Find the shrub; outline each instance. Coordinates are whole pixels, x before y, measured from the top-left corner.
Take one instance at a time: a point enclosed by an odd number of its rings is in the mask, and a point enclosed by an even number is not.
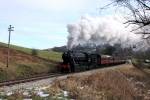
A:
[[[33,56],[37,56],[38,55],[38,51],[36,49],[32,49],[32,52],[31,52]]]

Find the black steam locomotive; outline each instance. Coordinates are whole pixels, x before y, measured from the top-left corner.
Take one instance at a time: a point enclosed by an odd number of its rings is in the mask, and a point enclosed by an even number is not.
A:
[[[125,60],[118,57],[114,57],[106,55],[102,55],[95,53],[79,52],[71,51],[66,51],[68,52],[64,52],[62,55],[63,62],[62,63],[60,67],[61,72],[74,72],[86,70],[97,68],[104,66],[112,65],[121,64],[125,63]]]

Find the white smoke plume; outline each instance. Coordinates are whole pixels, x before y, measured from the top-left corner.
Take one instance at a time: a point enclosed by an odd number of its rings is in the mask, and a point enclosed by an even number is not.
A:
[[[131,27],[125,28],[127,26],[124,24],[122,24],[126,21],[123,18],[119,17],[108,16],[106,17],[98,17],[82,16],[80,20],[73,24],[68,24],[67,26],[69,34],[68,39],[68,49],[70,49],[80,44],[91,43],[93,43],[97,45],[101,44],[105,44],[106,43],[112,45],[118,43],[120,43],[125,46],[134,45],[136,41],[137,43],[140,37],[136,35],[135,34],[130,32],[131,31]]]

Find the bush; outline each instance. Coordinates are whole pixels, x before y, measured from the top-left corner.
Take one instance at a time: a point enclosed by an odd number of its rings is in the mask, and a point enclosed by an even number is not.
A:
[[[32,54],[33,56],[37,56],[38,55],[38,51],[36,49],[32,49]]]

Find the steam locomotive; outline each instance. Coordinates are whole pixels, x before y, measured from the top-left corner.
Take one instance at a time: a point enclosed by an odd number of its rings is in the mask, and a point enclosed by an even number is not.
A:
[[[122,64],[126,62],[125,60],[120,58],[121,57],[114,57],[107,55],[102,55],[95,53],[80,52],[70,51],[66,51],[68,52],[64,52],[62,55],[63,62],[62,63],[60,68],[61,72],[74,72],[86,70],[97,68],[105,66],[113,65]]]

